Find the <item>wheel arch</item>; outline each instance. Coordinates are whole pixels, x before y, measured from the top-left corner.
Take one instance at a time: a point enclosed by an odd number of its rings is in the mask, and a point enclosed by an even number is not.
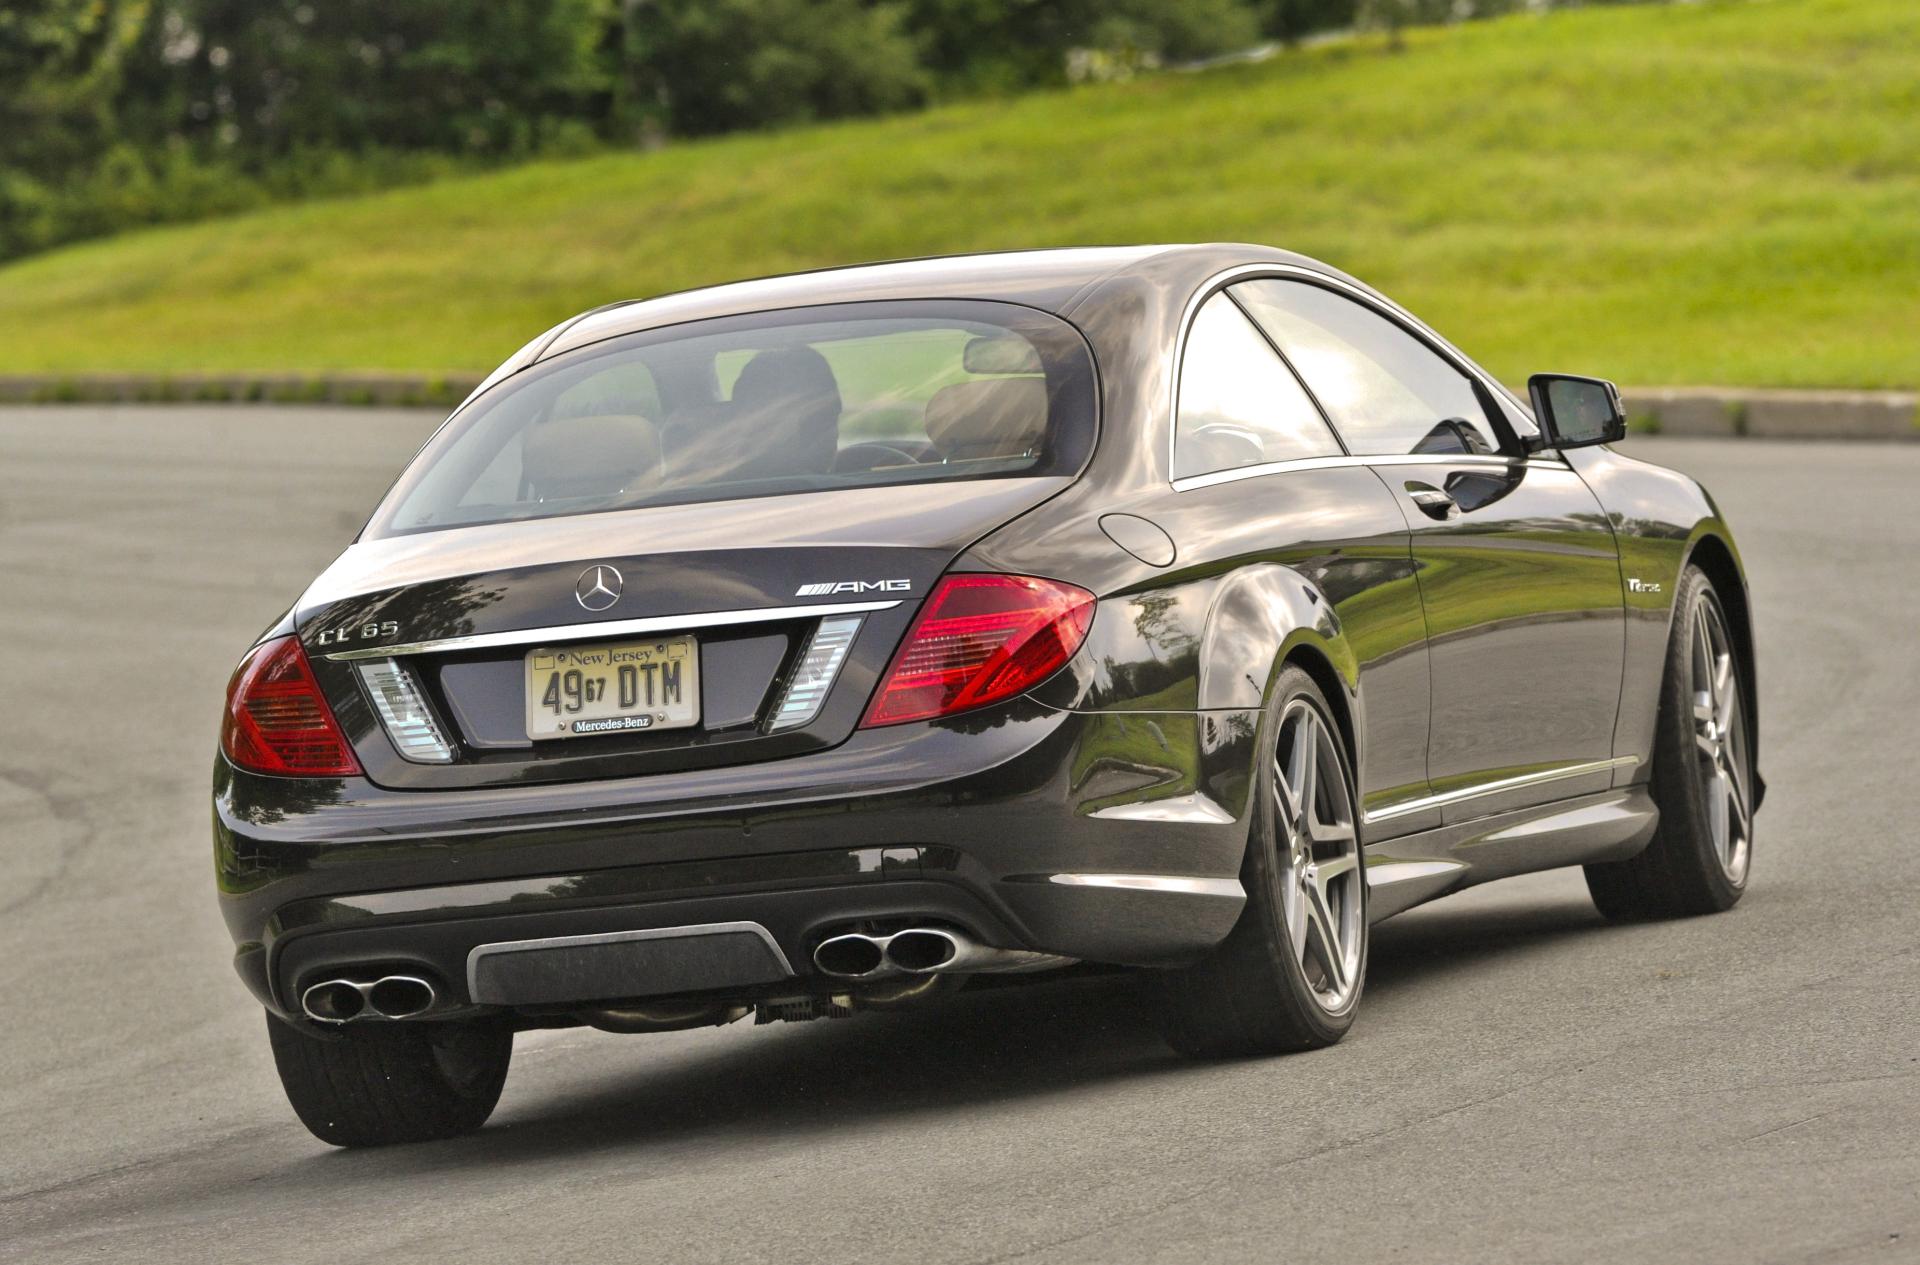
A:
[[[1223,580],[1210,602],[1200,649],[1198,703],[1202,709],[1264,708],[1270,703],[1277,680],[1287,665],[1297,665],[1314,680],[1329,704],[1357,779],[1364,767],[1364,702],[1360,690],[1359,659],[1327,597],[1310,578],[1291,568],[1272,563],[1246,567]]]
[[[1289,665],[1298,666],[1312,679],[1326,699],[1343,742],[1350,764],[1357,772],[1359,765],[1356,727],[1346,685],[1321,647],[1302,639],[1281,657],[1275,675]]]

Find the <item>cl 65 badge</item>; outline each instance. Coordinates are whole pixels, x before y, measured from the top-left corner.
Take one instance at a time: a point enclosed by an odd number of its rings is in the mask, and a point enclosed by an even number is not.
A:
[[[315,638],[315,644],[321,646],[342,644],[351,640],[373,640],[397,636],[399,632],[397,621],[387,620],[343,627],[323,631]]]

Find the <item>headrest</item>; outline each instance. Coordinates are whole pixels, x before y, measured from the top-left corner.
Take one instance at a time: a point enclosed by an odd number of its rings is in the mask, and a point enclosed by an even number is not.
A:
[[[1045,380],[1035,377],[1008,377],[977,380],[950,385],[934,393],[927,405],[924,418],[927,435],[945,458],[1016,457],[1038,446],[1045,434],[1049,412]]]
[[[1044,371],[1037,349],[1023,337],[1012,333],[973,337],[963,346],[962,367],[972,374],[1037,374]]]
[[[773,404],[795,409],[811,408],[831,398],[836,415],[840,406],[838,385],[829,363],[822,354],[810,347],[790,347],[763,350],[754,355],[743,368],[735,381],[731,401],[737,408],[755,408]]]
[[[547,420],[532,427],[523,440],[522,471],[534,495],[543,499],[562,499],[613,494],[655,485],[661,477],[661,451],[657,428],[642,415],[599,415]]]
[[[732,396],[714,425],[684,434],[675,465],[700,472],[709,481],[754,479],[828,473],[837,451],[842,402],[836,379],[826,358],[808,346],[766,349],[752,356],[735,380]]]

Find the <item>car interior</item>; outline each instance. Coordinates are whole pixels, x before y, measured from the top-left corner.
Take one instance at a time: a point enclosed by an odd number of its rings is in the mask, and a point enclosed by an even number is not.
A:
[[[1047,381],[1039,354],[1024,338],[1011,334],[970,336],[961,346],[958,364],[938,367],[943,382],[918,402],[894,400],[877,417],[888,429],[844,425],[877,419],[852,418],[828,353],[804,341],[756,348],[723,391],[719,357],[708,351],[691,367],[672,345],[660,349],[639,386],[631,369],[602,375],[624,383],[624,390],[597,391],[592,377],[562,392],[524,429],[516,500],[525,502],[673,498],[675,490],[701,489],[703,495],[733,484],[749,495],[756,484],[839,486],[911,477],[916,467],[980,465],[982,474],[1032,461],[1045,442],[1049,413]]]

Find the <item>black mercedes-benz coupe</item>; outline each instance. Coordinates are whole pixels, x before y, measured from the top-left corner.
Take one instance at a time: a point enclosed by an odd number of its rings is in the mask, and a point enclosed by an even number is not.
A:
[[[1323,263],[1258,246],[1046,250],[895,263],[746,282],[593,310],[540,335],[493,373],[421,449],[355,540],[242,659],[230,685],[212,799],[220,900],[295,1112],[324,1141],[357,1146],[447,1136],[479,1127],[499,1098],[516,1030],[580,1024],[627,1033],[918,1004],[979,975],[1138,967],[1151,973],[1174,1047],[1200,1056],[1284,1051],[1336,1042],[1355,1019],[1373,922],[1472,883],[1579,864],[1601,912],[1635,919],[1725,910],[1743,893],[1761,790],[1749,597],[1729,527],[1695,481],[1611,451],[1625,429],[1618,392],[1601,380],[1540,374],[1523,402],[1400,306]]]

